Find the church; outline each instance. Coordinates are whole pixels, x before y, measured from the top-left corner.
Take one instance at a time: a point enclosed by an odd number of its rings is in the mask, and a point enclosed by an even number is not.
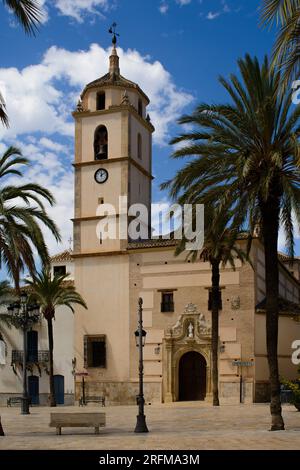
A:
[[[128,207],[141,202],[151,214],[152,156],[152,135],[155,131],[147,111],[149,99],[139,85],[121,76],[117,45],[113,43],[107,74],[85,86],[73,116],[75,122],[74,197],[74,248],[52,257],[52,272],[70,273],[70,280],[87,303],[88,311],[76,306],[74,315],[64,307],[57,309],[54,327],[54,370],[58,404],[69,404],[81,399],[83,379],[88,396],[104,396],[108,405],[135,404],[138,391],[138,353],[134,333],[137,328],[138,297],[143,298],[143,326],[147,334],[144,349],[144,393],[146,403],[167,403],[177,401],[203,400],[210,402],[212,397],[211,336],[211,312],[208,300],[211,283],[210,263],[186,261],[186,254],[174,257],[176,240],[159,237],[137,240],[127,237],[106,238],[99,235],[98,226],[102,219],[101,206],[109,204],[118,209],[120,196],[126,198]],[[247,403],[269,401],[269,387],[265,332],[265,290],[263,246],[257,233],[251,248],[252,265],[236,262],[236,269],[227,266],[221,270],[222,303],[220,313],[219,342],[219,391],[221,404]],[[292,342],[300,339],[300,259],[291,260],[279,252],[278,259],[280,274],[280,308],[278,356],[281,376],[293,380],[297,375],[297,366],[292,361]],[[19,331],[5,329],[0,340],[0,402],[5,404],[8,397],[22,392],[22,336]],[[40,321],[29,334],[35,359],[29,365],[29,391],[33,403],[46,404],[48,394],[48,361],[46,322]],[[120,225],[122,213],[116,213],[115,222]],[[247,241],[241,236],[238,242],[242,248]]]
[[[145,403],[193,400],[210,400],[212,392],[211,375],[211,316],[208,303],[211,276],[209,262],[187,262],[185,254],[174,257],[175,241],[161,238],[144,240],[106,239],[97,236],[97,225],[102,217],[96,214],[100,204],[110,204],[117,208],[119,196],[127,196],[128,206],[141,202],[151,211],[152,153],[152,135],[155,130],[146,111],[150,100],[139,86],[121,75],[116,45],[113,45],[107,74],[85,86],[76,110],[73,114],[75,122],[75,198],[73,263],[75,284],[88,306],[88,312],[78,307],[74,317],[74,354],[78,369],[87,371],[86,384],[89,395],[104,395],[110,404],[134,403],[138,385],[138,353],[133,332],[137,329],[137,301],[140,296],[143,300],[143,322],[147,333],[144,353]],[[268,370],[265,340],[265,311],[264,254],[261,242],[257,236],[253,242],[251,257],[253,266],[236,262],[236,270],[228,266],[221,272],[222,298],[222,309],[220,313],[219,386],[221,402],[256,402],[268,400]],[[280,268],[280,293],[281,299],[279,357],[281,375],[294,378],[297,367],[291,362],[292,342],[300,338],[299,277],[299,260],[295,259],[292,267],[285,255],[280,255],[278,261]],[[75,398],[81,394],[81,378],[75,382]],[[120,213],[116,215],[118,225],[121,217]],[[243,246],[243,237],[238,242]]]

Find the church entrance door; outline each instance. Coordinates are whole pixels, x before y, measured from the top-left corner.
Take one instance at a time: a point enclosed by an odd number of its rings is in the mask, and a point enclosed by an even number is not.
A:
[[[186,353],[180,358],[179,365],[179,401],[189,401],[204,400],[206,393],[206,361],[204,357],[199,353],[195,351],[191,351]]]

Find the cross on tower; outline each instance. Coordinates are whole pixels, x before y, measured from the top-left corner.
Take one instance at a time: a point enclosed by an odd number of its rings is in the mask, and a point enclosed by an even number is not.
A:
[[[109,30],[109,33],[112,34],[112,44],[115,45],[116,45],[117,41],[117,35],[118,37],[121,35],[116,32],[117,23],[116,25],[115,21],[111,26]]]

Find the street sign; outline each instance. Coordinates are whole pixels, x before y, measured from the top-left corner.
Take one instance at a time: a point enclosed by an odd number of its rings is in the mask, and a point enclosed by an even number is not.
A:
[[[75,375],[78,376],[82,376],[82,377],[90,375],[87,373],[89,372],[76,372]]]
[[[246,367],[250,367],[254,365],[255,364],[251,361],[242,361],[236,360],[232,362],[232,365],[235,366]]]

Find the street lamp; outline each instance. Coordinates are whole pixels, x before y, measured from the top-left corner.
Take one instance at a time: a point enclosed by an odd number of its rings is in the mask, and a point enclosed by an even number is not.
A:
[[[139,408],[137,417],[137,421],[134,433],[144,433],[149,431],[146,424],[146,418],[144,414],[144,402],[145,404],[143,389],[143,346],[145,345],[146,333],[143,329],[142,312],[142,308],[143,302],[142,298],[139,298],[138,303],[138,328],[135,333],[136,346],[139,347],[139,394],[137,397],[137,403]]]
[[[28,304],[28,294],[24,291],[21,292],[19,301],[12,304],[8,306],[8,312],[12,317],[14,325],[18,328],[22,328],[23,332],[23,395],[21,399],[21,414],[30,414],[29,409],[29,400],[27,382],[27,371],[26,367],[27,363],[27,332],[30,327],[40,319],[40,313],[39,315],[40,306],[36,302],[32,304]]]

